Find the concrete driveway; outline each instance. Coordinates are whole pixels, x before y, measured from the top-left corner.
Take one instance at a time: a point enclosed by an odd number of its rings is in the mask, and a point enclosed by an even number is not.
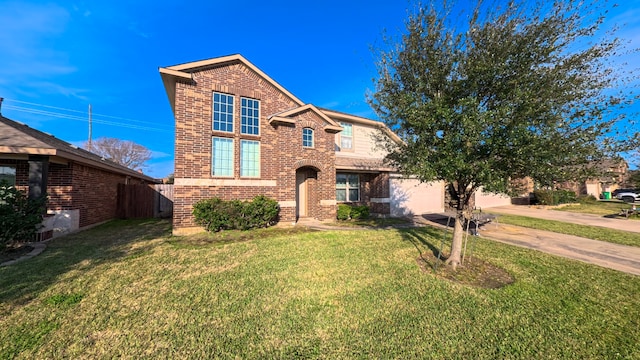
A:
[[[497,213],[523,216],[564,222],[585,225],[604,227],[627,231],[640,233],[640,221],[621,218],[608,218],[598,215],[578,213],[548,209],[543,209],[534,207],[518,205],[505,206],[490,208],[489,211]]]
[[[514,245],[537,250],[551,254],[581,261],[640,276],[640,247],[635,247],[610,243],[557,233],[503,224],[487,224],[480,232],[480,236],[490,239]]]
[[[482,227],[479,233],[481,237],[513,245],[532,249],[632,274],[640,276],[640,247],[636,247],[616,244],[552,232],[503,224],[499,224],[499,217],[497,222],[493,222]],[[541,209],[525,206],[511,206],[491,208],[491,212],[532,217],[586,225],[606,227],[640,233],[640,221],[633,220],[605,218],[597,215],[573,213],[561,211]],[[414,218],[414,222],[444,228],[447,223],[447,214],[424,214]]]

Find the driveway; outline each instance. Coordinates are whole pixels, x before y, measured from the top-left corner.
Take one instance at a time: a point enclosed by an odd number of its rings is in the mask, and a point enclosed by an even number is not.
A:
[[[581,261],[640,276],[640,247],[635,247],[610,243],[546,231],[503,224],[487,224],[480,232],[480,236],[490,239],[514,245],[537,250],[551,254]]]
[[[509,205],[507,206],[496,207],[488,209],[492,212],[504,214],[524,216],[543,219],[552,220],[583,225],[597,226],[627,231],[640,233],[640,221],[624,219],[625,218],[607,218],[599,215],[589,214],[577,213],[532,207],[520,205]]]
[[[500,224],[498,218],[498,222],[493,222],[481,228],[479,235],[484,238],[531,249],[604,267],[640,276],[640,247],[635,247],[616,244],[552,232],[515,226],[514,225]],[[587,214],[577,214],[551,210],[535,209],[519,206],[507,206],[490,209],[499,213],[506,213],[575,223],[593,225],[601,217]],[[426,224],[442,228],[446,226],[447,220],[447,214],[424,214],[413,219],[416,224]],[[635,226],[640,226],[640,222],[632,220],[601,218],[605,220],[610,220],[622,223],[631,223]],[[604,222],[608,227],[614,227],[608,222]],[[635,232],[639,232],[637,228],[633,228]]]

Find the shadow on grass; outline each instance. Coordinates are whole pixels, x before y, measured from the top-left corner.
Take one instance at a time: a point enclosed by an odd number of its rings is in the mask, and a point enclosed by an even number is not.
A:
[[[401,229],[399,230],[403,240],[410,242],[416,249],[419,257],[422,261],[433,269],[435,267],[435,263],[425,257],[425,252],[431,252],[436,260],[438,258],[442,261],[446,261],[447,257],[441,252],[445,245],[450,243],[449,234],[448,238],[443,241],[443,230],[428,226],[426,227]]]
[[[147,219],[143,220],[114,220],[96,227],[74,234],[57,238],[49,242],[44,252],[33,258],[8,266],[0,267],[0,302],[10,307],[0,306],[0,316],[12,306],[24,305],[34,299],[42,292],[57,281],[59,277],[72,270],[81,269],[89,269],[98,265],[118,261],[124,257],[146,252],[155,245],[137,247],[133,251],[133,245],[140,242],[170,235],[171,225],[169,221],[156,219]]]

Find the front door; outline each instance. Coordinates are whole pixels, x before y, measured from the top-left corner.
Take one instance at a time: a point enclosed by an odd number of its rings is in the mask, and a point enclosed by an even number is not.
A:
[[[307,181],[307,172],[303,169],[299,169],[296,173],[296,218],[304,217],[308,216],[308,204]]]

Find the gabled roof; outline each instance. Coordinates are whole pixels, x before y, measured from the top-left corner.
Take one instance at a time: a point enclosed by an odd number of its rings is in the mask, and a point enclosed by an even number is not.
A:
[[[365,125],[376,128],[381,129],[383,132],[397,143],[402,144],[403,142],[398,135],[389,129],[387,125],[382,122],[369,119],[362,117],[327,109],[323,108],[318,109],[337,122],[342,121],[355,123]]]
[[[292,119],[291,120],[290,116],[309,110],[316,114],[328,124],[323,128],[329,132],[338,132],[342,131],[342,127],[336,122],[330,118],[313,105],[311,103],[306,105],[302,106],[281,112],[268,116],[267,118],[270,124],[274,122],[290,123],[294,123],[296,121]]]
[[[208,68],[233,63],[241,63],[250,69],[280,91],[286,95],[300,106],[304,106],[304,103],[266,74],[239,54],[234,54],[210,59],[192,62],[166,67],[159,67],[159,71],[173,111],[175,112],[175,85],[177,80],[188,81],[193,81],[192,73]]]
[[[140,178],[150,182],[158,182],[157,180],[141,173],[123,166],[57,138],[52,135],[43,132],[32,128],[24,124],[11,120],[0,115],[0,156],[3,154],[9,154],[21,156],[36,155],[43,155],[52,157],[55,159],[61,159],[70,160],[124,175]]]

